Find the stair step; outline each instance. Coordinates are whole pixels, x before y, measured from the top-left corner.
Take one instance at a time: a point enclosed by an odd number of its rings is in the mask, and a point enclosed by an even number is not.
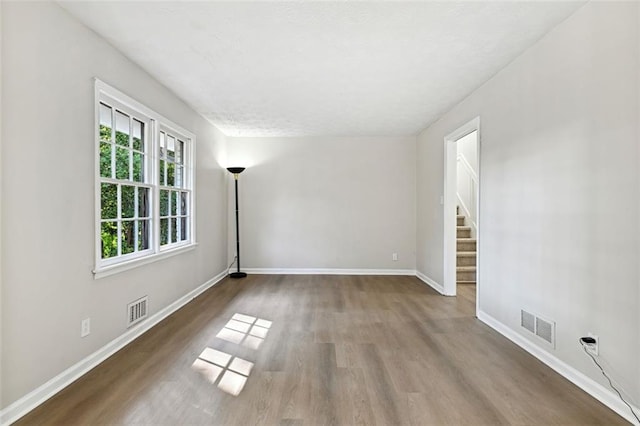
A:
[[[463,215],[457,215],[457,225],[459,226],[463,226],[465,222],[465,216]]]
[[[470,266],[457,266],[456,269],[457,272],[475,272],[476,270],[476,266],[468,265]]]
[[[457,238],[470,238],[471,236],[471,227],[465,226],[458,226],[457,229],[456,234],[457,232]]]
[[[476,266],[458,266],[456,269],[456,282],[474,282],[476,278]]]
[[[475,258],[477,253],[474,251],[459,251],[456,253],[457,257],[471,257]]]
[[[462,251],[467,252],[476,251],[476,239],[472,238],[458,238],[456,248],[457,246],[457,251]]]
[[[456,257],[456,266],[476,266],[476,254],[475,252],[459,252]],[[460,253],[464,253],[461,257]],[[471,254],[467,256],[467,253]]]
[[[475,285],[476,283],[475,279],[474,281],[459,281],[455,282],[458,284],[465,285]]]

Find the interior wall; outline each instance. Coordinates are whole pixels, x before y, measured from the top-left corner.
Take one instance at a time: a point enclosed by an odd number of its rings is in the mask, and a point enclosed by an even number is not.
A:
[[[477,174],[477,132],[473,132],[468,135],[460,139],[456,142],[456,146],[458,155],[464,156],[474,172]]]
[[[378,137],[362,138],[229,138],[228,149],[229,165],[247,165],[247,170],[240,175],[241,256],[243,268],[294,269],[415,269],[415,137],[382,138]],[[234,238],[230,238],[230,252],[235,253]],[[392,253],[398,253],[398,261],[392,261]],[[231,217],[230,228],[235,225]]]
[[[637,106],[636,133],[640,139],[640,71],[637,75],[637,99],[636,97]],[[636,197],[636,206],[638,213],[638,217],[634,220],[640,224],[640,173],[638,173],[638,179]],[[640,43],[638,43],[637,50],[636,69],[640,69]],[[636,22],[640,24],[640,7],[637,7],[636,15],[637,19]],[[640,164],[640,148],[637,148],[636,157],[637,164]],[[638,367],[637,376],[637,381],[640,388],[640,367]],[[637,307],[640,307],[640,291],[638,291],[637,298]],[[637,329],[637,338],[640,343],[640,325]],[[637,273],[640,277],[640,262],[637,262]],[[639,228],[635,239],[640,240],[640,226]],[[640,39],[640,30],[636,26],[637,35]],[[640,406],[640,404],[636,404],[636,406]]]
[[[2,206],[3,202],[2,193],[2,144],[2,78],[3,71],[2,64],[2,10],[3,6],[1,1],[0,3],[0,407],[2,407],[3,393],[2,389],[3,377],[2,363],[3,345],[3,340],[2,336],[3,332],[2,319],[3,321],[2,308],[3,275],[2,260],[3,259],[2,252]]]
[[[467,217],[466,222],[467,226],[471,226],[471,237],[476,238],[476,229],[474,224],[477,224],[476,211],[477,207],[476,184],[473,177],[478,175],[477,164],[477,132],[475,131],[455,142],[458,157],[463,157],[456,159],[456,189],[458,198],[457,203],[460,207],[460,212]]]
[[[2,2],[2,141],[2,243],[5,250],[2,255],[2,384],[3,394],[1,406],[5,407],[126,332],[126,304],[142,296],[149,295],[149,315],[153,314],[204,283],[224,270],[227,246],[226,173],[219,164],[224,156],[224,136],[168,90],[53,2]],[[198,246],[193,250],[170,258],[97,280],[93,278],[94,253],[94,76],[99,78],[196,134],[196,209]],[[91,317],[91,335],[80,339],[81,319]]]
[[[639,308],[640,208],[634,194],[639,194],[639,52],[640,48],[638,3],[589,2],[418,137],[418,211],[417,270],[442,283],[443,215],[439,200],[443,185],[443,137],[477,115],[481,120],[480,191],[480,310],[572,367],[607,387],[605,380],[578,344],[578,338],[591,331],[600,336],[600,360],[638,405],[640,401],[639,358]],[[556,322],[556,349],[552,349],[518,326],[521,307]]]

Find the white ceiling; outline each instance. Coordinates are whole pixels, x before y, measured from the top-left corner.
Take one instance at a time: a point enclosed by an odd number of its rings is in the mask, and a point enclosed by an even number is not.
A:
[[[62,6],[182,98],[229,136],[384,136],[417,134],[506,65],[547,32],[579,8],[584,2],[343,2],[191,2],[61,1]]]

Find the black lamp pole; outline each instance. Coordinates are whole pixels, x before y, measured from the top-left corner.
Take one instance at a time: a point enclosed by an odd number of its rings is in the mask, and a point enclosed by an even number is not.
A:
[[[235,187],[235,208],[236,230],[236,239],[237,261],[237,272],[230,273],[230,278],[243,278],[248,275],[244,272],[240,272],[240,251],[239,228],[239,215],[238,192],[238,175],[246,169],[243,167],[230,167],[226,169],[234,175]]]

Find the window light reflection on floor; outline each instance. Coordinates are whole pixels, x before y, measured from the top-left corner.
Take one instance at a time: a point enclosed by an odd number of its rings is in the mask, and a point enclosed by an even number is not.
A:
[[[218,381],[217,387],[223,391],[234,396],[239,395],[245,386],[254,364],[251,362],[224,352],[206,347],[192,365],[192,369],[202,375],[209,383],[214,384]],[[272,325],[271,321],[243,314],[236,313],[216,336],[223,340],[255,350],[259,349],[267,335]]]
[[[243,389],[254,364],[251,362],[211,348],[205,348],[192,365],[192,369],[200,373],[209,383],[214,384],[221,374],[223,374],[217,386],[225,392],[235,396],[239,395]]]
[[[251,349],[256,350],[260,347],[267,335],[272,323],[271,321],[243,314],[235,313],[232,318],[216,336],[220,339],[244,346]]]

